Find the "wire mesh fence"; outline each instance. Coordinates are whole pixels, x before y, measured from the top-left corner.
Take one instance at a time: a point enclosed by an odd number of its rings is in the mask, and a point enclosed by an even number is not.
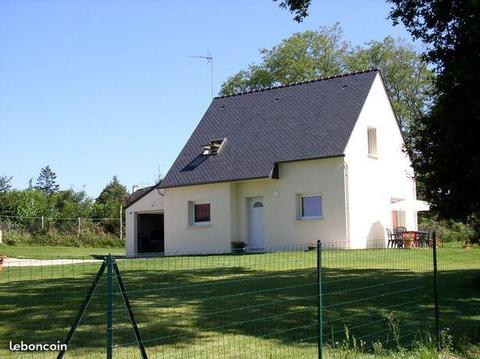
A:
[[[316,318],[317,302],[316,259],[315,252],[287,249],[274,252],[242,255],[192,256],[171,257],[160,259],[140,259],[132,261],[120,261],[119,265],[124,280],[128,285],[128,295],[138,320],[143,339],[150,357],[158,358],[273,357],[294,357],[309,356],[316,352],[317,325]],[[114,352],[132,357],[128,349],[136,343],[126,338],[133,332],[127,327],[114,327],[114,336],[120,338]],[[127,322],[121,303],[115,303],[114,308],[120,309],[114,313],[123,316],[123,322]]]
[[[473,343],[478,346],[471,358],[480,357],[480,246],[468,247],[448,245],[437,249],[438,265],[438,295],[440,318],[439,326],[441,345],[445,347],[452,347],[458,350],[467,348]]]
[[[278,249],[266,252],[237,255],[189,255],[116,260],[146,353],[151,358],[317,358],[320,352],[328,358],[350,349],[376,354],[379,348],[395,350],[400,347],[408,349],[418,342],[435,336],[432,248],[400,249],[343,249],[338,243],[333,247],[324,242],[322,253],[302,247]],[[72,260],[25,261],[4,267],[0,275],[0,357],[48,358],[57,356],[58,352],[18,352],[9,350],[10,343],[63,343],[102,261],[90,259]],[[109,350],[114,358],[142,358],[126,305],[118,284],[117,274],[113,270],[111,290],[107,284],[107,272],[102,275],[66,352],[66,358],[104,358]],[[477,285],[479,272],[480,248],[467,249],[446,247],[438,249],[438,277],[440,320],[442,343],[458,338],[466,341],[478,339],[480,316]],[[108,345],[107,326],[109,312],[111,316],[112,342]]]
[[[323,343],[330,348],[350,348],[369,352],[380,346],[387,348],[401,346],[407,348],[427,333],[432,332],[434,316],[432,250],[428,248],[420,248],[413,250],[377,248],[379,249],[349,250],[324,250],[322,255],[323,299]]]
[[[0,230],[3,234],[0,237],[5,244],[10,245],[52,245],[75,246],[92,246],[96,247],[107,246],[122,246],[125,235],[125,230],[124,219],[116,218],[93,218],[77,217],[73,218],[40,216],[10,216],[0,215]]]
[[[45,233],[52,232],[64,234],[75,234],[79,235],[85,232],[105,231],[119,234],[121,218],[97,218],[75,217],[59,217],[37,216],[33,217],[25,216],[12,216],[0,215],[0,230],[9,233],[14,231],[34,234],[37,233]]]

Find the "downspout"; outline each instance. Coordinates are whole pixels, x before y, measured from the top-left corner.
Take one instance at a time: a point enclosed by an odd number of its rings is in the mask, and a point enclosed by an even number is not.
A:
[[[345,203],[345,207],[346,229],[346,236],[347,248],[350,249],[350,218],[349,197],[349,187],[348,170],[348,166],[344,159],[344,187]]]

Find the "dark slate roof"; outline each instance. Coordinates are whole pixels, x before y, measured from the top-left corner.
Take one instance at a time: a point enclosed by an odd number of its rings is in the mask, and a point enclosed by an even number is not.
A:
[[[147,187],[141,188],[135,191],[129,195],[126,201],[125,209],[129,207],[142,198],[157,186],[149,186]]]
[[[233,95],[215,98],[195,130],[165,177],[160,187],[163,188],[208,183],[271,177],[275,164],[282,162],[339,156],[343,155],[348,140],[376,75],[378,70],[367,71]],[[201,156],[203,145],[220,138],[227,138],[218,155]]]

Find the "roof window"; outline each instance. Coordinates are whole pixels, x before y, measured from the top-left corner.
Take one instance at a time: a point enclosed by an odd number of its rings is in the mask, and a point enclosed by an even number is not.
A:
[[[203,151],[202,154],[205,155],[214,155],[218,153],[223,145],[225,141],[225,138],[221,139],[211,140],[210,143],[202,146]]]

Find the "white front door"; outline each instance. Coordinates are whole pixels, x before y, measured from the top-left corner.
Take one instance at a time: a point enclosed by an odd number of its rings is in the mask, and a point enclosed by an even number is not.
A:
[[[255,197],[248,200],[249,238],[249,245],[250,249],[264,249],[264,212],[263,197]]]

